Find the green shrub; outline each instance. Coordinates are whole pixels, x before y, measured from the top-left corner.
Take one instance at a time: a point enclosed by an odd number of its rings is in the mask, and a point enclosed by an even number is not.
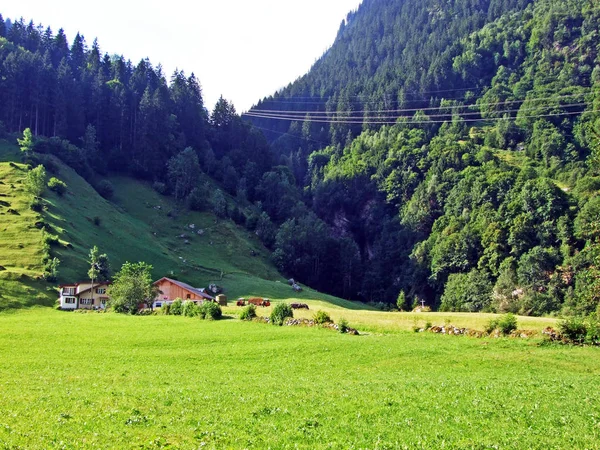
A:
[[[490,319],[486,325],[485,328],[485,332],[489,334],[493,333],[498,327],[499,319],[495,318],[497,319]]]
[[[600,322],[597,318],[595,314],[589,316],[586,324],[587,326],[586,343],[596,345],[600,345]]]
[[[346,319],[342,318],[341,318],[338,323],[338,329],[340,333],[345,333],[348,331],[349,327],[348,321]]]
[[[201,315],[200,307],[195,303],[191,301],[187,301],[183,303],[183,307],[182,314],[183,315],[187,317],[195,317]]]
[[[559,323],[559,331],[565,338],[574,343],[581,343],[585,342],[588,332],[587,326],[583,318],[574,316],[564,320]]]
[[[168,192],[168,188],[166,184],[162,182],[157,181],[153,183],[152,188],[157,192],[162,195],[166,195]]]
[[[205,187],[194,187],[188,195],[186,200],[187,202],[188,208],[194,211],[202,211],[206,209],[208,205],[208,193]]]
[[[509,313],[498,318],[492,319],[488,322],[485,328],[486,333],[490,334],[497,330],[504,335],[508,335],[512,332],[517,329],[517,319],[515,315],[511,313]]]
[[[206,320],[217,320],[221,319],[222,315],[222,310],[220,306],[216,303],[208,301],[210,302],[205,302],[200,306],[199,311],[199,316]]]
[[[182,300],[179,298],[172,303],[170,310],[171,315],[182,315],[183,311],[183,304]]]
[[[34,197],[31,202],[30,205],[30,209],[33,211],[38,212],[42,212],[44,208],[44,205],[42,200],[38,198]]]
[[[240,320],[251,320],[256,317],[256,306],[252,304],[251,304],[243,308],[243,309],[240,314]]]
[[[286,318],[293,318],[293,310],[289,304],[281,302],[277,304],[273,309],[270,317],[270,321],[273,325],[277,325],[282,326]]]
[[[163,306],[159,309],[159,313],[163,315],[171,315],[171,305],[166,303],[162,305]]]
[[[109,199],[113,197],[114,193],[114,188],[111,182],[107,180],[102,180],[96,185],[96,190],[100,195],[106,199]]]
[[[320,310],[314,314],[313,318],[315,323],[318,324],[322,324],[331,323],[332,321],[328,313]]]
[[[511,313],[508,313],[500,318],[498,322],[498,328],[503,335],[508,335],[513,331],[517,330],[517,319],[515,315]]]
[[[49,189],[55,192],[60,196],[65,195],[63,194],[67,192],[67,187],[66,183],[55,177],[53,177],[48,181],[48,185]]]
[[[401,290],[398,296],[396,301],[396,305],[398,310],[402,310],[406,307],[407,301],[406,296],[403,290]]]

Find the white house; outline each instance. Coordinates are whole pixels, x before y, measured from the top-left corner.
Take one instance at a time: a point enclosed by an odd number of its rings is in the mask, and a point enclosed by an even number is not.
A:
[[[59,286],[60,292],[60,308],[65,310],[86,309],[105,309],[109,298],[107,294],[107,289],[111,282],[94,282],[92,291],[92,281],[73,284],[68,284]]]

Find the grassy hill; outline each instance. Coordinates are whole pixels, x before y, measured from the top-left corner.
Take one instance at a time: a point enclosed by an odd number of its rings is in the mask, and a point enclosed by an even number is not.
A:
[[[37,304],[53,305],[55,294],[51,287],[46,283],[36,279],[43,270],[41,262],[42,253],[41,246],[42,232],[33,225],[40,219],[40,215],[29,208],[29,195],[25,192],[23,183],[27,169],[25,165],[18,163],[18,155],[15,147],[11,147],[4,141],[0,141],[0,285],[0,310],[13,307],[28,306]]]
[[[53,286],[36,279],[42,274],[42,231],[35,226],[36,222],[46,222],[49,233],[58,236],[60,242],[52,247],[52,255],[60,259],[58,283],[71,282],[86,279],[88,250],[96,244],[102,253],[108,254],[114,272],[126,261],[144,261],[154,265],[154,278],[165,276],[173,277],[197,286],[205,286],[213,282],[223,286],[226,294],[232,298],[245,295],[255,295],[278,299],[288,298],[292,295],[301,299],[317,299],[356,309],[355,304],[307,289],[299,294],[294,293],[270,261],[268,252],[253,233],[237,226],[230,219],[221,219],[210,213],[191,212],[175,202],[173,198],[160,195],[147,183],[121,176],[110,179],[115,189],[114,197],[109,201],[101,197],[90,184],[69,167],[52,157],[54,164],[58,169],[47,175],[56,177],[67,183],[68,190],[62,197],[48,189],[44,194],[45,211],[38,213],[29,210],[29,195],[24,191],[23,184],[27,169],[25,165],[15,162],[20,160],[19,149],[7,141],[0,141],[0,206],[0,263],[6,270],[0,272],[0,309],[33,304],[52,305],[56,296]]]

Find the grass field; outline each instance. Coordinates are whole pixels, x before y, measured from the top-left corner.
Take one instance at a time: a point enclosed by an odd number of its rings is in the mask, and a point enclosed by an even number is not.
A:
[[[600,449],[600,404],[597,399],[600,373],[599,349],[544,346],[529,340],[479,339],[404,332],[350,336],[316,328],[277,327],[234,320],[211,322],[172,316],[132,317],[109,314],[76,314],[37,308],[26,311],[0,313],[0,448],[357,448],[381,449],[411,448]]]
[[[483,331],[491,318],[498,318],[498,315],[482,313],[458,313],[454,312],[442,313],[383,312],[369,309],[365,306],[361,308],[360,304],[349,302],[348,308],[322,300],[308,301],[301,299],[288,299],[287,302],[304,302],[310,307],[309,311],[301,309],[294,311],[294,317],[311,319],[318,309],[327,312],[333,321],[337,323],[342,318],[346,319],[351,325],[372,333],[383,333],[387,334],[412,330],[414,326],[424,327],[427,322],[437,326],[452,325],[461,328],[466,328]],[[538,317],[518,316],[518,329],[541,332],[546,327],[557,327],[557,319],[545,317]],[[229,307],[224,309],[225,314],[238,315],[242,308],[234,306],[230,303]],[[257,315],[266,317],[270,316],[271,311],[274,306],[267,308],[257,308]]]

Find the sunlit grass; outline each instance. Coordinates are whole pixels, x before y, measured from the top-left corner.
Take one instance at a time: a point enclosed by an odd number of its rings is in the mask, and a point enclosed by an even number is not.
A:
[[[478,339],[407,332],[352,337],[324,329],[283,327],[229,320],[210,322],[171,316],[134,317],[105,314],[62,313],[46,309],[0,315],[0,448],[161,448],[355,448],[597,448],[600,435],[600,405],[596,399],[600,366],[597,349],[537,345],[533,341],[511,339]]]

